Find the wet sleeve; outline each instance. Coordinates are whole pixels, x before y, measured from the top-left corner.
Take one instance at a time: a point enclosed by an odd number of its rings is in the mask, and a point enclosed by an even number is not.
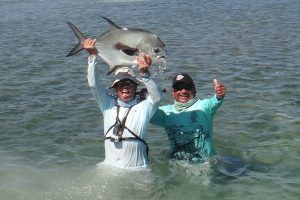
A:
[[[218,100],[216,94],[212,96],[207,102],[205,107],[206,107],[207,112],[208,112],[213,115],[222,104],[223,102],[223,98],[222,100]]]
[[[92,55],[88,57],[88,66],[87,75],[88,83],[90,87],[94,97],[100,109],[103,111],[112,99],[111,95],[109,95],[108,91],[98,82],[100,81],[96,81],[97,74],[97,70],[95,68],[96,64],[97,64],[95,55]]]
[[[155,125],[163,127],[164,126],[165,118],[165,112],[160,108],[158,108],[152,118],[151,117],[150,123]]]
[[[156,82],[151,78],[142,78],[142,80],[144,84],[145,85],[148,92],[148,95],[147,99],[150,98],[151,98],[153,105],[154,105],[158,106],[160,101],[161,101],[162,97],[162,94],[160,88]]]

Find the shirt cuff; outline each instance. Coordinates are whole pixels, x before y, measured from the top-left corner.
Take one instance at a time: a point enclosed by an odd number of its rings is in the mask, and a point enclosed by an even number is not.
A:
[[[152,77],[142,77],[142,81],[145,82],[149,81],[151,78]]]
[[[141,77],[144,78],[150,78],[150,72],[148,71],[145,73],[140,73]]]
[[[96,59],[96,55],[92,55],[88,56],[88,64],[90,65],[94,65],[95,59]]]
[[[221,98],[217,97],[216,93],[215,96],[215,97],[218,102],[222,101],[224,98],[225,97]]]

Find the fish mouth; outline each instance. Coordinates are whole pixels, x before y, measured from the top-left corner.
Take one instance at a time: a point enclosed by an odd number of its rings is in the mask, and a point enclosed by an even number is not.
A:
[[[161,55],[157,57],[158,69],[158,74],[164,74],[162,73],[166,70],[167,66],[166,63],[166,59],[165,55]]]
[[[156,57],[157,61],[160,62],[164,62],[162,63],[166,62],[166,56],[164,55],[159,55],[157,56]]]
[[[165,54],[163,53],[159,54],[156,54],[154,57],[158,60],[165,60],[166,58]]]

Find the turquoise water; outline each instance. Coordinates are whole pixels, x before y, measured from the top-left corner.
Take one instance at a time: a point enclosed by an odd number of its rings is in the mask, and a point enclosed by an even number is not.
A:
[[[300,99],[300,35],[300,4],[297,0],[252,1],[240,0],[204,1],[193,0],[189,1],[109,1],[93,0],[89,1],[69,0],[54,1],[40,0],[9,1],[0,0],[0,40],[1,44],[0,53],[1,72],[0,81],[0,200],[43,199],[132,199],[160,199],[164,200],[201,199],[300,199],[300,139],[299,135],[300,125],[299,111]],[[167,46],[167,70],[157,80],[162,87],[167,89],[163,103],[171,103],[170,88],[171,77],[177,72],[186,72],[192,75],[197,86],[197,97],[208,98],[213,94],[213,79],[216,78],[227,86],[228,92],[224,103],[215,116],[213,137],[218,154],[240,157],[247,162],[248,167],[245,173],[236,177],[223,176],[208,164],[198,165],[186,165],[168,160],[168,141],[163,129],[153,126],[149,126],[149,141],[151,166],[148,171],[129,172],[117,171],[96,165],[104,159],[102,117],[88,87],[86,77],[86,52],[70,58],[64,57],[77,41],[65,21],[70,21],[77,25],[86,35],[97,36],[108,28],[101,15],[106,16],[123,26],[144,28],[157,33]],[[104,75],[100,78],[107,84],[111,83],[111,78]],[[104,65],[98,64],[106,72],[108,68]]]

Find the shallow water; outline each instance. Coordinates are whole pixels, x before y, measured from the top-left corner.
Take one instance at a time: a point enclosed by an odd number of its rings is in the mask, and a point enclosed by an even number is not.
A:
[[[0,158],[0,199],[130,199],[300,199],[300,144],[299,131],[300,79],[300,39],[299,35],[300,3],[295,0],[255,1],[235,0],[211,1],[146,1],[94,0],[90,1],[68,0],[55,1],[39,0],[10,1],[0,0],[0,24],[1,36],[0,61],[1,65],[0,88]],[[156,77],[161,87],[167,89],[163,103],[172,103],[170,92],[171,77],[177,72],[185,72],[192,75],[197,86],[197,95],[201,98],[209,98],[213,93],[213,78],[226,84],[228,91],[224,103],[215,116],[213,137],[218,154],[239,157],[246,161],[248,166],[246,172],[236,177],[229,177],[221,174],[208,164],[198,165],[188,165],[168,160],[168,142],[163,130],[154,126],[149,126],[149,142],[151,167],[145,171],[123,172],[97,166],[104,158],[102,117],[88,87],[86,77],[86,52],[74,57],[66,58],[65,56],[77,41],[65,22],[70,21],[77,25],[86,35],[97,36],[108,28],[101,15],[109,17],[118,24],[129,27],[140,27],[157,33],[167,46],[167,69],[162,76]],[[100,79],[109,84],[112,80],[104,75]],[[108,68],[99,63],[99,67],[103,67],[105,74]]]

